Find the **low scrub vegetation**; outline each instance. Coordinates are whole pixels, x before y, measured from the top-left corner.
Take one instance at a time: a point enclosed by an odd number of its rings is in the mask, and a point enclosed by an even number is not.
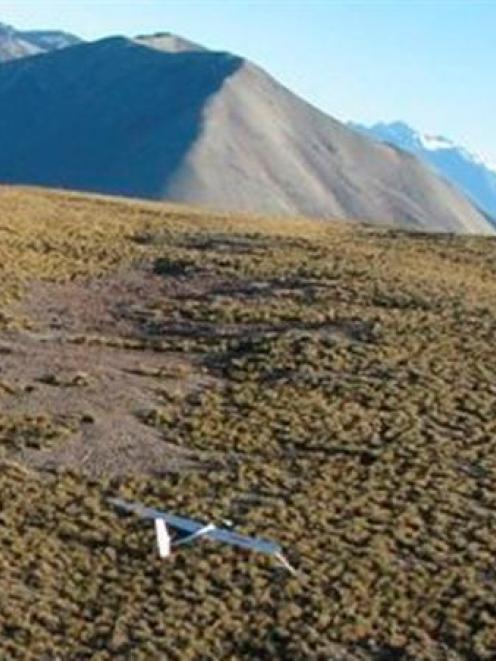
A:
[[[6,336],[36,326],[36,318],[16,318],[16,305],[33,280],[96,280],[134,268],[145,269],[161,281],[161,292],[120,312],[133,323],[133,335],[71,335],[64,345],[91,343],[138,353],[135,373],[156,381],[161,403],[132,412],[143,426],[159,431],[166,451],[176,447],[190,458],[190,469],[165,473],[89,477],[78,467],[41,474],[22,467],[21,444],[59,442],[60,421],[24,417],[17,422],[1,408],[3,399],[17,395],[0,390],[0,446],[11,448],[0,469],[1,553],[0,647],[5,658],[208,658],[491,659],[496,657],[496,598],[494,590],[496,551],[496,354],[493,346],[496,327],[496,241],[487,239],[416,235],[321,223],[208,215],[160,206],[34,192],[4,191],[0,211],[3,320]],[[114,512],[105,499],[113,494],[205,520],[232,519],[243,532],[281,541],[299,574],[291,577],[265,559],[204,541],[163,562],[155,556],[152,526]],[[194,390],[168,392],[169,371],[139,364],[139,353],[144,347],[172,357],[186,354],[192,363],[183,376],[199,375]],[[59,379],[54,371],[44,385],[91,387],[91,378]]]

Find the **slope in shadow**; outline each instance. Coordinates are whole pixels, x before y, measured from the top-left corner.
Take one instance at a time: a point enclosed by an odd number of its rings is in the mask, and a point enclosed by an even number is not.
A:
[[[243,59],[226,53],[202,52],[167,53],[143,46],[124,38],[118,37],[73,47],[69,50],[6,64],[0,70],[0,145],[0,182],[24,183],[62,187],[152,198],[162,197],[169,181],[202,131],[203,111],[208,101],[243,64]]]

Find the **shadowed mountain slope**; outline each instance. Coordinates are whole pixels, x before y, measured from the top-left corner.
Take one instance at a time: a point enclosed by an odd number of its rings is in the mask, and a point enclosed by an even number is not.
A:
[[[0,72],[0,100],[9,94],[13,102],[0,116],[0,134],[3,147],[0,159],[0,179],[5,182],[23,182],[153,198],[165,197],[169,178],[179,168],[182,159],[201,133],[204,107],[208,99],[241,64],[241,59],[225,54],[187,52],[171,54],[142,46],[123,38],[112,38],[87,46],[79,46],[66,51],[6,65]]]
[[[492,231],[488,222],[466,199],[409,154],[363,137],[301,100],[253,64],[231,54],[206,51],[168,34],[134,40],[114,38],[4,65],[0,71],[0,141],[0,182],[27,183],[197,203],[222,209],[341,218],[358,218],[391,223],[414,229],[483,233]]]

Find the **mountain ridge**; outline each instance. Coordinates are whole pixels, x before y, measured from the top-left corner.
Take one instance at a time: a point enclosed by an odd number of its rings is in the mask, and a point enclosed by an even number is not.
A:
[[[50,186],[198,204],[217,209],[392,223],[412,229],[456,232],[489,233],[493,232],[483,215],[412,156],[359,135],[300,98],[254,64],[236,55],[202,49],[173,34],[136,38],[114,37],[4,64],[0,70],[0,103],[7,108],[0,119],[0,137],[3,147],[0,157],[0,182]]]

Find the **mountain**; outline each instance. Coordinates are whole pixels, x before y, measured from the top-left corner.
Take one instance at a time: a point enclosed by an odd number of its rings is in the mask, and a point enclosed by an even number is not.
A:
[[[39,54],[42,50],[37,46],[22,38],[20,34],[10,27],[0,23],[0,63],[14,59],[25,57],[31,55]]]
[[[386,222],[413,229],[481,233],[493,232],[486,218],[463,196],[414,157],[395,148],[364,137],[303,101],[252,63],[229,53],[208,51],[170,34],[130,39],[115,37],[5,64],[0,69],[0,181],[50,186],[193,203],[220,209]]]
[[[41,50],[46,52],[60,49],[75,45],[83,42],[80,38],[74,35],[65,32],[49,30],[43,31],[27,31],[21,33],[23,39],[36,46]]]
[[[380,122],[368,127],[360,124],[350,123],[350,126],[369,136],[386,143],[392,144],[417,156],[462,191],[492,218],[496,220],[496,167],[488,162],[478,155],[472,153],[465,148],[442,136],[434,136],[420,133],[403,122],[384,123]]]
[[[82,42],[79,38],[63,32],[57,31],[18,31],[10,26],[0,23],[0,63],[67,47]]]

